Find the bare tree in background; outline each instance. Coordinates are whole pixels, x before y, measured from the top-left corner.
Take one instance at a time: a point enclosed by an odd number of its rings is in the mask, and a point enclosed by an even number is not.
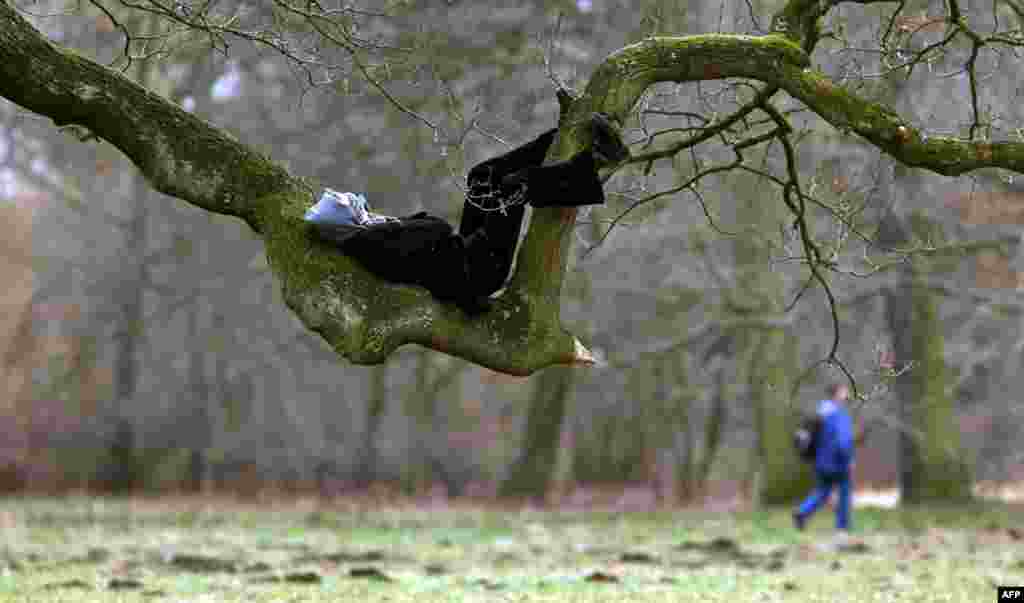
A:
[[[464,373],[466,366],[462,361],[451,362],[446,366],[438,362],[438,354],[424,348],[418,350],[413,389],[405,395],[406,414],[413,422],[413,445],[409,448],[410,458],[406,466],[405,489],[409,492],[414,492],[438,479],[444,484],[447,496],[454,497],[462,495],[467,482],[458,471],[451,470],[441,457],[439,448],[448,446],[447,434],[441,420],[440,405],[451,402],[451,397],[442,397],[442,393]]]
[[[547,492],[558,457],[560,439],[569,396],[573,387],[573,373],[566,368],[550,368],[541,373],[535,381],[532,399],[529,404],[525,427],[523,431],[524,439],[519,451],[499,489],[499,495],[509,497],[528,498],[542,501]]]

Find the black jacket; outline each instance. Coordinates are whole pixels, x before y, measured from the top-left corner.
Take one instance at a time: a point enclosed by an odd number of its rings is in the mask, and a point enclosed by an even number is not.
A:
[[[489,294],[486,290],[490,278],[473,276],[491,274],[493,270],[488,261],[489,253],[485,234],[481,232],[466,239],[455,233],[451,225],[441,218],[422,212],[401,218],[394,222],[388,222],[367,227],[351,226],[317,225],[314,230],[320,239],[339,247],[346,254],[355,258],[366,268],[379,277],[392,282],[413,284],[425,287],[439,300],[455,303],[472,315],[486,309],[483,299]],[[471,258],[467,250],[467,243],[478,248]]]

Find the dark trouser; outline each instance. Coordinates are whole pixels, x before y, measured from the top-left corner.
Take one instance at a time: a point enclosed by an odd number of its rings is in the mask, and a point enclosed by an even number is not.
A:
[[[558,131],[552,129],[520,147],[476,165],[470,170],[467,180],[468,189],[458,232],[464,238],[474,295],[485,297],[500,289],[510,273],[520,233],[526,202],[536,207],[573,206],[604,203],[603,190],[592,155],[588,150],[579,153],[569,160],[541,167]],[[502,185],[503,178],[517,173],[523,174],[521,182]]]
[[[827,501],[834,486],[838,489],[838,503],[836,507],[836,528],[845,530],[850,528],[850,515],[852,482],[849,472],[827,473],[816,471],[817,487],[800,506],[797,512],[800,517],[805,519],[810,517],[815,512]]]

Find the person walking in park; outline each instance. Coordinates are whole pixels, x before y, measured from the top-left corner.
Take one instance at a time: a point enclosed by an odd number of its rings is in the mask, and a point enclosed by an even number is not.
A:
[[[814,460],[816,487],[792,515],[797,530],[803,530],[806,522],[829,498],[833,488],[838,488],[838,502],[836,506],[836,525],[841,539],[849,536],[852,490],[852,469],[855,453],[855,442],[853,422],[846,405],[850,389],[844,384],[836,383],[828,386],[826,390],[828,398],[818,403],[816,414],[820,425]]]

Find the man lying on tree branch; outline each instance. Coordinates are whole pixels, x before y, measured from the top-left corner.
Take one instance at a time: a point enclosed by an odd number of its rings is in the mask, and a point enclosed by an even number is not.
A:
[[[379,277],[389,281],[424,286],[439,300],[453,303],[472,316],[489,309],[488,297],[503,286],[510,272],[519,236],[526,202],[535,207],[568,207],[604,203],[604,195],[597,169],[624,161],[630,155],[619,134],[606,115],[595,113],[588,119],[593,141],[590,149],[582,151],[565,161],[542,165],[557,132],[556,128],[509,152],[474,166],[469,172],[467,193],[458,233],[444,220],[424,212],[398,218],[369,213],[363,196],[329,191],[305,214],[320,239],[335,245]]]

